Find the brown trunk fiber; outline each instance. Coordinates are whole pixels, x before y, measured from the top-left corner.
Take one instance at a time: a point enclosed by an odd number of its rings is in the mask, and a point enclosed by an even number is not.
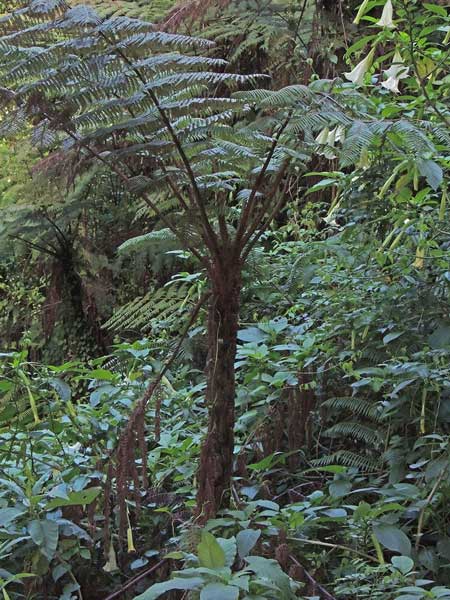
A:
[[[209,414],[208,430],[201,450],[198,477],[197,510],[200,522],[204,522],[215,515],[221,506],[227,506],[233,468],[235,409],[235,363],[241,284],[241,266],[239,262],[229,261],[214,268],[211,273],[212,291],[208,319],[208,353],[206,398]]]

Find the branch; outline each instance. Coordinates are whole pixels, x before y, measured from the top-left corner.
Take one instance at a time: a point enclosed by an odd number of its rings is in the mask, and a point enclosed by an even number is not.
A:
[[[55,230],[55,234],[60,244],[63,248],[68,248],[70,247],[70,243],[63,231],[60,228],[57,224],[57,223],[52,220],[48,214],[46,210],[43,210],[43,216],[50,224]]]
[[[357,555],[362,557],[371,562],[379,563],[378,559],[370,555],[363,552],[357,550],[351,547],[339,544],[336,544],[325,542],[318,540],[303,539],[299,538],[289,537],[289,540],[305,544],[309,544],[314,545],[325,547],[333,549],[340,549]]]
[[[243,254],[242,257],[244,261],[252,249],[261,236],[281,209],[287,200],[286,191],[288,179],[286,181],[280,199],[275,205],[272,211],[263,223],[264,216],[268,208],[276,193],[289,164],[289,159],[282,166],[278,173],[270,194],[268,195],[267,199],[258,215],[255,218],[242,243]],[[252,241],[251,236],[257,232]]]
[[[204,304],[210,297],[210,292],[206,291],[200,298],[192,310],[190,318],[179,339],[175,348],[172,352],[170,356],[163,365],[155,379],[149,383],[142,397],[138,402],[130,415],[127,425],[119,436],[119,441],[126,437],[128,432],[134,427],[136,418],[141,413],[173,363],[177,357],[182,345],[188,334],[192,326],[195,322],[201,309]],[[113,448],[102,461],[103,465],[107,464],[117,452],[117,446]]]
[[[312,576],[297,560],[293,555],[290,555],[289,558],[296,566],[301,568],[309,584],[313,585],[313,591],[315,594],[316,590],[322,596],[322,600],[336,600],[336,598],[329,593],[324,587],[315,580]]]
[[[160,165],[163,172],[169,184],[169,186],[182,207],[188,213],[189,209],[183,197],[181,192],[176,184],[172,179],[169,174],[163,161],[159,160]]]
[[[425,517],[426,510],[432,501],[435,495],[438,490],[443,478],[447,473],[447,465],[440,473],[433,486],[429,494],[426,499],[419,516],[416,536],[415,545],[415,550],[418,551],[419,549]]]
[[[139,404],[144,407],[155,390],[158,386],[168,370],[171,366],[176,358],[192,326],[195,322],[200,311],[200,310],[210,295],[209,291],[203,294],[195,305],[188,322],[180,337],[178,342],[170,357],[164,364],[157,377],[148,387]],[[132,420],[130,416],[130,421]]]
[[[244,236],[252,213],[259,189],[264,179],[267,170],[269,166],[279,142],[281,136],[292,116],[292,111],[290,111],[287,117],[281,126],[279,130],[275,135],[265,161],[257,177],[247,202],[242,212],[234,244],[235,250],[240,253],[245,245],[246,244],[241,242]]]
[[[186,203],[183,197],[181,192],[176,184],[170,176],[163,161],[163,160],[156,158],[168,182],[169,186],[180,204],[187,214],[189,212],[189,208]],[[130,114],[132,118],[137,117],[131,107],[126,107],[126,111]],[[140,132],[140,136],[144,143],[148,140],[147,136],[141,133]],[[177,234],[173,227],[169,227],[175,234],[181,238],[181,233]],[[117,93],[113,93],[114,98],[121,98]],[[110,43],[104,34],[102,34],[103,39]],[[186,241],[180,240],[185,247],[187,245]],[[91,80],[84,78],[88,84],[91,84]],[[161,218],[159,213],[157,217]],[[199,256],[198,258],[203,262],[203,261]],[[147,200],[144,198],[145,202]]]
[[[129,589],[133,587],[143,579],[155,571],[159,568],[168,560],[164,558],[155,565],[147,569],[142,573],[134,577],[125,584],[117,591],[107,596],[104,600],[113,600],[123,594]]]
[[[145,192],[139,192],[140,195],[148,205],[155,213],[177,237],[184,248],[188,250],[206,267],[208,266],[206,258],[202,255],[193,247],[188,244],[184,237],[172,223],[168,219],[168,218],[159,211],[155,204]],[[99,153],[86,144],[81,142],[79,138],[71,131],[66,128],[62,130],[78,144],[85,149],[95,158],[105,165],[111,170],[116,173],[125,184],[127,188],[130,188],[130,178],[118,165],[110,163]],[[43,115],[51,121],[51,116],[46,113]]]
[[[161,105],[155,93],[150,89],[144,88],[144,93],[149,96],[157,110],[174,144],[186,170],[190,183],[194,200],[200,212],[201,220],[204,230],[204,239],[207,246],[216,256],[220,256],[220,252],[218,243],[218,239],[207,216],[204,202],[196,181],[194,173],[190,162],[184,150],[181,142],[171,123],[170,119]],[[104,33],[100,32],[101,37],[109,44],[111,45],[112,49],[125,63],[135,74],[144,86],[148,83],[139,69],[135,67],[122,50],[116,48]]]
[[[12,235],[12,234],[8,236],[13,239],[16,239],[39,251],[52,256],[58,259],[59,259],[59,255],[56,250],[56,249],[51,250],[45,247],[25,239],[17,235]]]

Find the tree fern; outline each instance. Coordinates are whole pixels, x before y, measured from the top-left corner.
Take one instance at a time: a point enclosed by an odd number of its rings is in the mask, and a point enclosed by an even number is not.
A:
[[[107,167],[128,187],[143,198],[163,227],[172,230],[183,248],[189,250],[207,274],[211,291],[208,325],[208,356],[215,359],[214,368],[209,368],[206,401],[210,411],[207,437],[202,449],[199,474],[199,511],[205,519],[215,514],[230,487],[233,456],[235,361],[243,265],[259,238],[288,201],[290,174],[298,180],[318,146],[315,137],[323,124],[344,124],[349,140],[357,139],[355,121],[363,123],[362,145],[347,143],[341,163],[357,162],[360,152],[390,127],[417,153],[427,146],[418,127],[380,120],[358,109],[354,92],[340,83],[317,83],[308,90],[290,87],[257,102],[246,94],[230,95],[237,89],[254,87],[260,80],[259,76],[229,73],[219,64],[180,59],[149,63],[147,59],[176,51],[186,57],[210,49],[210,41],[155,30],[149,23],[128,18],[102,18],[86,7],[68,8],[64,0],[32,0],[28,5],[0,21],[0,86],[7,91],[1,94],[6,110],[5,131],[17,130],[25,116],[34,128],[54,132],[54,143],[49,135],[50,149],[63,148],[63,155],[72,157],[75,172],[83,172],[90,163]],[[120,480],[135,482],[127,448],[132,448],[151,389],[134,411],[119,444]],[[125,327],[136,326],[136,310],[140,331],[150,322],[173,319],[176,311],[156,302],[157,315],[145,315],[146,299],[112,322]],[[178,214],[162,213],[156,200],[163,184],[177,200],[177,209],[187,220],[179,220]],[[120,536],[125,536],[127,509],[125,493],[119,497]],[[193,225],[201,245],[194,242],[185,223]],[[243,121],[243,114],[258,115],[258,119]],[[145,447],[142,448],[142,465],[146,464]],[[189,297],[177,305],[183,310]],[[314,117],[302,122],[305,113]],[[199,304],[191,318],[198,316]],[[250,189],[248,196],[238,193]]]

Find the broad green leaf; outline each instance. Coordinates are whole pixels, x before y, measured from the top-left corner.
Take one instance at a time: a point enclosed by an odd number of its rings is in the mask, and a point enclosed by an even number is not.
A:
[[[282,593],[280,600],[291,597],[290,578],[281,568],[279,564],[275,560],[266,558],[259,556],[250,556],[245,559],[248,564],[248,569],[254,572],[259,578],[268,580],[275,584],[279,588]]]
[[[112,372],[108,370],[104,369],[97,369],[90,371],[86,376],[81,378],[92,379],[110,381],[112,381],[116,379],[116,375]]]
[[[200,565],[212,569],[225,567],[226,563],[226,559],[224,551],[214,536],[209,532],[204,530],[201,537],[201,541],[198,545],[197,550]]]
[[[234,576],[231,583],[235,586],[244,591],[247,592],[249,591],[250,582],[250,578],[249,575],[241,575],[241,572],[237,572]]]
[[[59,580],[63,575],[70,571],[70,565],[66,563],[61,563],[63,564],[59,564],[53,569],[52,574],[53,579],[55,582]]]
[[[447,13],[444,7],[436,4],[426,3],[424,3],[424,6],[429,10],[437,14],[445,19],[447,18]]]
[[[213,581],[218,579],[228,581],[231,576],[231,569],[228,567],[224,567],[216,569],[212,569],[205,567],[198,566],[190,568],[189,567],[185,568],[177,574],[182,575],[185,577],[194,577],[206,575],[208,580],[213,580]]]
[[[310,187],[306,192],[305,195],[310,195],[308,194],[314,193],[321,190],[338,184],[338,181],[335,179],[324,179]]]
[[[442,182],[443,178],[443,172],[441,167],[437,163],[432,160],[426,159],[418,159],[417,164],[419,171],[422,176],[426,178],[428,184],[435,190],[439,187]]]
[[[407,573],[411,572],[414,567],[414,561],[410,557],[406,556],[394,556],[391,561],[394,567],[402,573],[406,575]]]
[[[432,349],[437,349],[448,348],[450,344],[450,326],[446,325],[440,325],[428,338],[428,342]]]
[[[260,530],[246,529],[239,532],[236,537],[238,553],[240,558],[245,558],[250,552],[257,542],[261,534]]]
[[[347,467],[339,465],[327,465],[329,466],[320,467],[313,469],[307,470],[310,471],[328,472],[331,473],[344,473],[347,471]]]
[[[64,401],[69,401],[71,398],[71,389],[67,383],[60,379],[56,378],[50,378],[49,383],[56,391],[60,397]]]
[[[256,327],[249,327],[249,328],[238,331],[238,339],[243,342],[260,342],[266,339],[269,336],[260,329]]]
[[[58,600],[71,600],[74,598],[73,593],[79,591],[80,587],[81,586],[77,583],[75,582],[71,582],[66,584],[63,588],[62,593],[59,597]]]
[[[423,547],[419,552],[418,559],[418,564],[425,568],[428,572],[435,573],[439,568],[439,559],[436,551],[432,548],[427,547]]]
[[[200,587],[204,583],[203,579],[198,577],[190,578],[184,578],[178,577],[168,581],[155,584],[143,593],[135,597],[134,600],[155,600],[168,591],[177,590],[193,590]]]
[[[169,559],[179,560],[184,558],[185,554],[184,552],[178,551],[174,551],[165,555],[165,558]],[[144,553],[146,554],[147,557],[148,555],[148,553]]]
[[[388,344],[399,337],[404,333],[402,332],[391,332],[383,337],[383,344],[387,345]]]
[[[401,554],[407,556],[411,553],[411,542],[404,532],[399,528],[389,524],[382,524],[374,526],[374,533],[379,542],[386,548]]]
[[[277,513],[280,509],[280,508],[279,504],[269,500],[255,500],[254,504],[260,507],[270,510],[277,511]]]
[[[130,565],[130,569],[135,570],[140,568],[148,564],[148,560],[144,558],[137,558],[136,560],[132,561]]]
[[[8,479],[0,479],[0,487],[3,487],[10,490],[15,495],[19,498],[24,498],[26,497],[24,491],[19,485],[12,481]]]
[[[10,524],[19,516],[27,512],[23,509],[12,508],[6,508],[0,509],[0,527],[6,527]]]
[[[217,541],[221,547],[225,554],[225,559],[226,563],[225,563],[227,567],[231,567],[235,561],[237,548],[236,543],[236,539],[234,536],[230,538],[217,538]]]
[[[210,583],[204,587],[201,591],[200,596],[200,600],[237,600],[239,596],[239,589],[236,587],[227,585],[220,583]]]
[[[52,510],[59,507],[65,506],[86,505],[91,504],[100,493],[102,489],[99,487],[93,487],[77,492],[68,493],[68,499],[62,498],[55,498],[48,502],[46,506],[46,510]]]
[[[352,486],[350,482],[345,480],[337,480],[332,482],[329,486],[329,491],[332,497],[336,498],[340,498],[348,494],[351,490]]]
[[[62,484],[57,485],[51,489],[47,494],[53,498],[62,498],[67,500],[69,498],[68,493],[68,485],[64,483],[60,483]]]
[[[436,547],[439,554],[443,557],[447,559],[450,559],[450,538],[446,537],[439,540]]]
[[[369,515],[371,511],[371,507],[367,502],[361,501],[358,506],[355,510],[353,515],[355,520],[363,519]]]
[[[42,553],[48,560],[52,560],[55,554],[58,545],[59,529],[58,525],[55,521],[47,520],[32,520],[28,526],[28,530],[33,541],[40,549]]]
[[[335,519],[338,518],[343,518],[347,516],[347,512],[345,509],[341,508],[330,508],[332,509],[327,509],[322,511],[325,516]]]
[[[390,395],[394,397],[403,389],[410,385],[416,381],[416,379],[409,379],[401,382],[393,389]]]

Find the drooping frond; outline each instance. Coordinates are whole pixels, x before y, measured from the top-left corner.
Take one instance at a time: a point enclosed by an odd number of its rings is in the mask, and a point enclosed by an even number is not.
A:
[[[131,238],[122,243],[118,248],[118,252],[122,253],[152,249],[156,246],[165,245],[163,246],[178,244],[175,235],[169,229],[165,228],[165,229],[156,230],[142,235]]]
[[[194,300],[192,286],[184,283],[169,286],[150,291],[144,296],[137,298],[118,309],[109,320],[105,323],[104,327],[114,332],[128,332],[147,333],[153,329],[158,328],[168,331],[178,331],[181,321],[189,311]]]
[[[373,422],[380,422],[382,419],[382,410],[379,404],[355,397],[338,397],[334,398],[331,398],[325,401],[323,405],[339,413],[346,412],[350,414],[356,414]]]
[[[355,467],[365,472],[378,472],[382,466],[379,461],[376,461],[369,457],[346,450],[340,450],[334,453],[311,461],[311,465],[317,467],[329,466],[335,464],[350,467]]]
[[[342,422],[332,426],[324,432],[324,436],[335,438],[349,438],[360,441],[375,447],[379,444],[382,438],[381,432],[366,425],[356,422]]]
[[[233,211],[239,189],[252,189],[255,182],[263,196],[269,180],[295,160],[296,173],[301,173],[313,154],[318,153],[328,158],[338,157],[342,167],[357,163],[364,149],[402,139],[402,153],[413,157],[433,152],[431,136],[419,123],[379,119],[372,102],[341,82],[320,80],[310,85],[290,85],[275,91],[255,88],[262,76],[230,73],[224,60],[200,55],[212,45],[208,40],[158,30],[150,23],[136,18],[98,15],[91,7],[70,7],[62,0],[32,0],[25,6],[0,20],[0,99],[5,110],[0,125],[0,135],[16,135],[28,122],[33,124],[32,141],[47,152],[60,147],[72,157],[76,172],[82,172],[92,162],[111,169],[133,194],[144,198],[153,215],[164,221],[159,226],[173,229],[184,245],[183,229],[177,229],[157,205],[162,188],[168,190],[179,210],[201,225],[196,228],[202,237],[210,225],[216,228],[223,194],[231,194]],[[339,129],[339,140],[330,147],[319,145],[317,138],[326,129]],[[270,207],[263,202],[264,210],[257,220],[261,221]],[[257,119],[251,119],[254,109],[259,114]]]

